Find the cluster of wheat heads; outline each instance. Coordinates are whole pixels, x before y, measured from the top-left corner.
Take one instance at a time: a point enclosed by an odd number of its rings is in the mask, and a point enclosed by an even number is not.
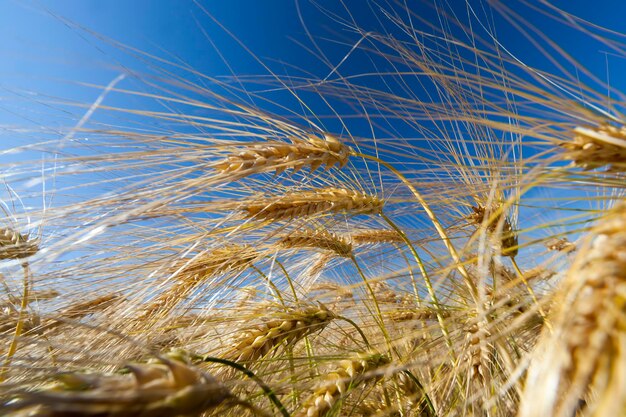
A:
[[[334,68],[332,79],[316,80],[284,77],[274,81],[305,104],[306,93],[320,94],[343,129],[333,133],[321,128],[324,115],[275,114],[230,95],[184,78],[145,77],[146,89],[131,90],[116,80],[101,91],[97,108],[89,104],[81,111],[123,113],[132,124],[79,124],[61,139],[10,150],[26,158],[33,149],[55,155],[50,160],[4,164],[7,194],[0,240],[2,271],[1,407],[13,416],[175,416],[179,415],[340,416],[611,416],[626,413],[626,206],[624,200],[626,161],[626,122],[616,106],[566,72],[557,76],[530,67],[441,10],[447,24],[437,29],[387,11],[381,15],[407,38],[362,29],[336,15],[337,22],[363,36],[354,48],[395,71],[377,74],[385,83],[371,87]],[[106,93],[160,102],[161,109],[106,107]],[[350,133],[355,114],[370,125],[371,137]],[[54,181],[53,204],[33,186]],[[606,47],[623,54],[623,47],[606,38]],[[510,18],[514,13],[501,4],[497,11]],[[44,210],[33,203],[44,198]]]

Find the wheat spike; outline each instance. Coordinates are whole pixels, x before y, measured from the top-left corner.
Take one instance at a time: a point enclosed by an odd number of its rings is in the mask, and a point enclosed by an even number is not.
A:
[[[39,250],[38,242],[35,240],[29,240],[29,235],[23,235],[13,229],[5,228],[0,228],[0,260],[5,259],[21,259],[29,257],[37,253]]]
[[[65,320],[75,320],[100,311],[112,305],[123,298],[118,294],[109,294],[86,301],[73,304],[58,313],[56,318],[48,320],[36,331],[47,331],[57,327],[63,324]]]
[[[325,230],[320,230],[314,231],[308,230],[303,232],[294,232],[280,239],[279,244],[284,247],[289,248],[317,248],[327,251],[331,251],[342,257],[350,257],[352,254],[352,244],[346,239],[334,233],[329,232]]]
[[[516,232],[513,228],[510,221],[506,216],[503,220],[503,215],[496,206],[487,207],[480,205],[472,207],[473,212],[469,217],[472,222],[478,227],[482,227],[485,222],[490,222],[485,226],[490,233],[498,232],[501,226],[501,235],[500,242],[503,255],[514,257],[518,255],[518,237]]]
[[[287,220],[299,217],[312,216],[318,214],[331,212],[336,213],[344,212],[350,214],[376,214],[382,212],[383,201],[376,197],[363,194],[353,190],[337,188],[322,188],[324,189],[311,190],[289,193],[282,196],[249,203],[244,205],[240,208],[246,213],[246,217],[254,217],[259,219],[278,220]]]
[[[304,337],[322,329],[335,318],[334,314],[322,305],[304,308],[292,308],[285,312],[276,313],[276,318],[265,322],[259,325],[241,330],[227,356],[237,361],[255,361],[271,352],[282,343],[293,345]]]
[[[166,313],[175,307],[179,301],[188,296],[196,286],[208,278],[219,274],[248,268],[259,255],[255,250],[246,245],[230,244],[207,253],[179,262],[177,267],[173,268],[172,273],[176,273],[177,281],[173,287],[163,292],[147,306],[141,318],[151,317],[160,312]]]
[[[404,243],[403,238],[395,230],[375,229],[371,229],[367,230],[364,230],[353,232],[350,236],[351,241],[356,245],[360,245],[384,243]]]
[[[417,320],[437,320],[437,313],[435,310],[426,308],[421,308],[419,309],[411,309],[413,310],[405,309],[392,311],[388,313],[388,316],[392,321],[399,322]],[[444,311],[440,313],[443,318],[451,317],[449,311]]]
[[[358,355],[356,359],[343,360],[333,369],[324,375],[324,380],[308,399],[304,401],[300,410],[294,414],[294,417],[324,417],[334,406],[341,398],[348,394],[349,390],[353,388],[360,383],[381,376],[374,371],[389,363],[389,359],[383,355],[367,353]]]
[[[238,153],[230,155],[212,166],[223,174],[238,174],[242,176],[249,175],[253,173],[264,172],[273,170],[279,173],[287,169],[292,169],[296,171],[306,166],[310,167],[312,173],[324,164],[328,170],[337,163],[341,168],[349,161],[350,149],[333,136],[325,135],[324,140],[313,136],[306,140],[294,140],[293,144],[278,142],[268,142],[261,145],[245,145]]]
[[[572,142],[562,144],[561,146],[565,149],[564,156],[565,159],[572,160],[574,165],[581,167],[585,170],[589,170],[607,166],[610,171],[626,172],[626,126],[617,127],[606,124],[598,127],[577,127],[573,130],[575,135]]]
[[[545,245],[548,250],[561,252],[568,253],[572,252],[576,250],[576,243],[570,242],[567,238],[563,238],[557,239],[556,238],[550,240],[545,243]]]
[[[131,375],[65,374],[58,376],[59,383],[51,389],[23,394],[20,400],[12,407],[21,409],[30,408],[28,415],[40,417],[89,417],[104,416],[127,417],[141,416],[166,417],[201,413],[234,398],[227,388],[212,377],[176,359],[160,358],[158,363],[126,365]]]
[[[581,249],[561,285],[553,304],[553,332],[544,331],[533,353],[521,406],[520,417],[534,417],[550,415],[558,417],[573,416],[578,411],[580,416],[604,416],[621,415],[626,408],[626,386],[623,382],[626,375],[626,205],[623,201],[618,207],[608,213],[592,231],[587,246]]]

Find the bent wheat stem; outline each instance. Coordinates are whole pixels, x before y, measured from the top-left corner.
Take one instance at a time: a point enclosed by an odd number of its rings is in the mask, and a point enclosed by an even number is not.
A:
[[[289,413],[271,388],[250,370],[244,366],[235,362],[225,359],[208,356],[196,356],[196,358],[204,362],[223,364],[241,372],[256,383],[268,398],[284,417],[291,417]]]
[[[479,302],[477,296],[477,290],[451,241],[437,217],[422,196],[406,177],[392,165],[385,161],[377,157],[365,154],[354,152],[354,156],[374,161],[382,165],[391,171],[412,193],[424,210],[434,226],[451,256],[457,269],[463,278],[465,283],[469,290],[474,302]]]
[[[30,270],[28,262],[23,262],[22,266],[24,274],[23,291],[18,319],[13,337],[11,342],[2,368],[0,371],[0,382],[4,381],[5,374],[8,370],[18,346],[18,341],[22,333],[26,314],[26,310],[28,307],[29,289],[30,281]]]

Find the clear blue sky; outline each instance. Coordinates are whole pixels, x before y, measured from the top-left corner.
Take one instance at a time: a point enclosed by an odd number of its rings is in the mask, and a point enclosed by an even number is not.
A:
[[[179,59],[200,72],[212,76],[228,76],[230,71],[222,60],[221,54],[238,75],[267,75],[267,70],[260,65],[228,34],[214,22],[192,0],[0,0],[0,126],[18,126],[36,120],[44,124],[68,125],[72,119],[35,102],[46,101],[47,96],[68,98],[91,103],[97,95],[94,91],[73,85],[76,81],[105,85],[120,73],[120,65],[143,71],[142,63],[90,33],[97,33],[144,52],[169,59]],[[322,79],[328,72],[328,65],[300,46],[299,42],[312,49],[298,14],[295,0],[198,0],[200,4],[277,74],[299,75],[302,69]],[[623,58],[604,54],[606,48],[571,30],[567,30],[535,12],[531,17],[522,14],[604,80],[610,75],[611,84],[618,87],[626,85],[620,78],[626,68]],[[298,2],[306,27],[317,40],[331,63],[338,63],[358,38],[354,33],[348,33],[306,0]],[[562,0],[554,3],[597,24],[626,33],[626,1],[600,0],[595,2]],[[533,46],[502,19],[496,18],[499,41],[529,64],[551,68]],[[379,30],[391,27],[379,11],[378,3],[361,0],[348,0],[344,3],[363,28]],[[408,5],[419,16],[436,24],[437,16],[425,1],[408,1]],[[370,65],[364,55],[356,55],[344,65],[354,73],[362,66]],[[349,16],[337,0],[324,0],[319,2],[325,8],[344,17]],[[454,9],[467,14],[462,1],[450,1]],[[480,14],[480,1],[470,2]],[[328,38],[341,39],[343,44],[332,43]],[[64,18],[85,29],[65,23]],[[524,14],[529,9],[519,8]]]

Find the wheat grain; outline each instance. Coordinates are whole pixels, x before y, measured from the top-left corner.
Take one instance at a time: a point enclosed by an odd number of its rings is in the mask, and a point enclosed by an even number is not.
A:
[[[492,205],[488,207],[481,205],[476,206],[472,206],[473,213],[469,216],[470,220],[478,227],[485,227],[491,233],[498,233],[500,236],[500,244],[503,255],[514,257],[518,255],[518,238],[517,233],[513,228],[509,219],[503,216],[500,208]]]
[[[377,229],[371,229],[367,230],[364,230],[353,232],[350,236],[351,241],[356,245],[374,244],[383,243],[404,243],[403,238],[395,230]]]
[[[29,235],[23,235],[13,229],[5,228],[0,228],[0,260],[5,259],[21,259],[29,257],[35,254],[39,251],[39,245],[37,240],[29,240]]]
[[[179,301],[188,296],[194,288],[205,280],[216,275],[248,268],[259,255],[255,250],[245,245],[231,244],[197,256],[191,259],[181,260],[176,267],[172,268],[177,280],[173,287],[165,291],[157,297],[149,304],[141,315],[142,319],[160,314],[164,314],[175,308]]]

